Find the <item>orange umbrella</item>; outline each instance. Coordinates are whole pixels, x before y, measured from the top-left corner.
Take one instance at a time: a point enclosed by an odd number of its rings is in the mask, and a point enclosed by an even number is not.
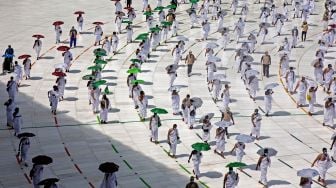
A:
[[[66,76],[66,74],[62,72],[60,72],[56,71],[58,72],[53,72],[52,75],[60,77],[60,76],[64,76],[62,77]]]
[[[59,51],[68,51],[70,48],[71,47],[65,46],[60,46],[56,49]]]

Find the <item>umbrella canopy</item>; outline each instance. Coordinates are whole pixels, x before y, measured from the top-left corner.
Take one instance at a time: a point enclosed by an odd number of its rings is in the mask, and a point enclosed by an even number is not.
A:
[[[229,30],[229,28],[225,27],[218,29],[218,32],[223,33],[227,33]]]
[[[35,134],[27,132],[22,133],[18,134],[18,138],[27,137],[34,137],[35,135]]]
[[[244,60],[246,62],[253,62],[253,60],[254,60],[252,56],[248,55],[243,55],[242,60]]]
[[[47,165],[53,162],[53,159],[51,157],[44,155],[37,155],[39,156],[34,156],[36,157],[32,158],[32,163],[37,164],[43,165]]]
[[[282,14],[278,13],[274,15],[276,16],[275,17],[278,19],[285,20],[286,18],[286,16]]]
[[[97,70],[101,70],[103,68],[99,65],[94,65],[96,66],[91,66],[86,69],[90,70],[94,70],[93,71]]]
[[[161,30],[161,28],[159,27],[154,27],[149,29],[151,30],[149,31],[154,32],[160,32]]]
[[[202,116],[199,120],[199,121],[201,124],[204,120],[206,116],[207,116],[209,120],[213,118],[214,117],[214,113],[209,113],[207,114]]]
[[[136,62],[141,63],[141,60],[133,58],[134,59],[130,59],[131,62],[135,63]]]
[[[160,108],[155,108],[151,109],[151,112],[158,114],[166,114],[169,112],[167,110]]]
[[[219,127],[222,128],[226,128],[232,125],[232,123],[227,121],[220,121],[215,123],[214,124],[214,125]]]
[[[60,46],[56,48],[58,49],[56,50],[61,51],[67,51],[71,48],[67,46]]]
[[[199,2],[199,0],[188,0],[191,2],[189,3],[195,4]]]
[[[132,21],[128,20],[122,20],[122,23],[130,24],[134,23]]]
[[[170,70],[175,71],[178,69],[178,65],[176,64],[170,64],[172,65],[168,65],[165,69],[166,71]]]
[[[249,78],[249,77],[258,75],[260,73],[258,71],[251,69],[253,70],[247,70],[245,73],[246,77]]]
[[[266,85],[265,84],[264,90],[272,89],[280,85],[277,83],[270,83]]]
[[[95,59],[94,62],[96,65],[103,65],[107,64],[107,61],[106,61],[99,59]]]
[[[130,69],[126,72],[129,73],[141,73],[141,69],[137,68],[133,68],[131,69]]]
[[[197,97],[194,97],[190,99],[192,101],[192,105],[193,104],[195,108],[197,108],[201,107],[203,103],[202,99]]]
[[[206,44],[206,48],[211,48],[211,49],[219,47],[220,46],[216,43],[214,42],[210,42]]]
[[[147,32],[143,33],[141,33],[137,36],[148,36],[150,34]]]
[[[172,86],[167,90],[169,91],[173,91],[174,90],[178,91],[182,88],[186,87],[188,86],[178,85],[174,85]]]
[[[45,38],[44,35],[39,34],[35,34],[31,37],[38,38]]]
[[[32,57],[30,56],[32,55],[24,54],[22,55],[21,55],[17,58],[20,59],[24,59]]]
[[[254,137],[244,134],[239,134],[241,135],[237,135],[235,139],[239,142],[248,143],[254,142]]]
[[[94,79],[96,77],[92,75],[86,75],[81,78],[84,80],[90,80],[90,78]]]
[[[62,77],[66,76],[67,75],[63,72],[58,72],[60,71],[56,72],[53,72],[52,74],[53,76]]]
[[[97,22],[93,22],[92,24],[97,25],[104,25],[104,23],[99,21],[95,21]]]
[[[167,21],[163,21],[160,23],[164,26],[171,26],[172,24],[172,22]]]
[[[226,165],[226,167],[227,167],[230,168],[228,167],[237,168],[246,167],[247,165],[245,163],[239,162],[232,162]]]
[[[56,26],[61,25],[65,24],[64,23],[63,21],[55,21],[55,23],[54,21],[52,25]]]
[[[50,185],[55,183],[59,181],[59,179],[57,178],[48,178],[46,179],[45,179],[39,182],[38,185]]]
[[[271,156],[269,157],[274,156],[278,153],[277,152],[275,149],[271,148],[262,148],[258,150],[257,153],[257,154],[262,155],[264,155],[264,150],[267,149],[268,149],[268,156]]]
[[[270,24],[265,22],[263,22],[259,24],[259,27],[263,27],[261,28],[266,27],[270,27]]]
[[[100,80],[93,82],[93,84],[92,85],[96,87],[99,87],[101,85],[107,84],[105,83],[108,81],[104,80]]]
[[[213,80],[221,80],[219,81],[226,79],[226,75],[224,74],[216,74],[213,76]]]
[[[104,52],[97,52],[96,51],[95,56],[101,57],[106,56],[108,55]]]
[[[138,36],[134,39],[137,40],[141,40],[139,41],[146,40],[148,39],[148,36]]]
[[[60,64],[55,64],[54,67],[56,69],[64,69],[65,68],[65,64],[63,63],[58,63]]]
[[[169,9],[175,9],[177,6],[173,4],[167,6],[164,8]]]
[[[189,39],[187,37],[183,36],[177,36],[177,38],[176,36],[177,40],[182,41],[189,41]]]
[[[154,14],[150,11],[145,11],[143,14],[143,15],[148,16],[150,16]]]
[[[104,173],[113,173],[117,171],[118,171],[119,167],[118,165],[112,162],[107,162],[100,164],[98,169]]]
[[[83,11],[78,11],[74,12],[74,14],[85,14],[85,12]]]
[[[157,11],[160,11],[164,9],[166,7],[160,6],[157,7],[153,10]]]
[[[319,175],[319,172],[317,170],[309,168],[305,168],[307,169],[304,169],[297,171],[297,176],[301,177],[305,177],[312,178]]]
[[[143,84],[146,82],[143,80],[135,79],[137,80],[132,80],[131,83],[133,84],[137,84],[135,83],[139,84]]]
[[[107,51],[105,49],[101,48],[96,48],[96,50],[95,48],[93,52],[94,54],[99,53],[105,53],[106,55]]]
[[[221,58],[220,58],[216,56],[210,56],[208,59],[209,62],[221,62]]]
[[[191,146],[194,150],[201,151],[207,151],[211,149],[209,144],[207,143],[198,143],[200,142],[192,144],[192,146]]]

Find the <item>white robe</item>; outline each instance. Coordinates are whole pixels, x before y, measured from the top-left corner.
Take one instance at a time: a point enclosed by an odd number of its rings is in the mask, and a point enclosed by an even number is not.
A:
[[[147,115],[147,112],[148,100],[146,96],[145,95],[143,99],[141,102],[138,98],[138,103],[137,103],[139,107],[139,116],[143,119],[145,119]]]
[[[57,84],[59,91],[58,89],[59,93],[59,97],[63,97],[64,95],[64,93],[66,81],[64,77],[60,77],[58,80]]]
[[[331,106],[327,108],[324,107],[324,116],[323,123],[325,124],[333,127],[334,125],[334,120],[335,110],[333,106]]]
[[[29,59],[27,59],[24,65],[24,69],[25,75],[26,77],[30,77],[30,72],[31,64],[31,60]]]
[[[15,134],[16,135],[20,134],[21,133],[22,121],[22,116],[20,114],[16,114],[18,115],[13,116],[13,126]]]
[[[16,102],[16,98],[18,91],[18,87],[16,82],[15,81],[11,81],[9,84],[8,91],[9,98],[13,100],[11,101],[15,103]]]
[[[306,83],[307,85],[306,81],[304,84],[302,81],[300,81],[298,89],[299,90],[298,93],[298,104],[301,105],[305,105],[306,103],[306,96],[307,88]]]
[[[170,148],[170,152],[172,155],[176,155],[176,150],[178,139],[178,130],[176,129],[172,129],[174,130],[170,132],[169,137]]]
[[[42,41],[40,40],[37,41],[36,40],[33,48],[35,51],[37,57],[40,57],[40,54],[42,46]]]
[[[19,65],[15,65],[14,69],[15,81],[19,84],[22,79],[23,75],[22,67]]]
[[[223,109],[225,109],[229,106],[230,100],[230,94],[228,89],[226,90],[224,90],[223,93]]]
[[[294,84],[296,79],[295,74],[295,72],[293,71],[288,70],[287,73],[288,75],[286,85],[287,83],[287,88],[289,92],[293,92],[294,90]]]
[[[26,162],[28,154],[28,151],[30,147],[30,143],[29,138],[23,138],[20,142],[19,148],[20,154],[21,162]]]
[[[235,172],[232,172],[232,174],[228,174],[227,177],[225,185],[225,188],[235,188],[237,185],[239,181],[239,176],[238,179],[236,179],[237,175]]]
[[[319,176],[323,179],[325,180],[326,174],[328,169],[332,167],[332,163],[330,157],[329,159],[329,154],[327,158],[327,159],[323,161],[319,160],[317,161],[316,166],[319,173]]]
[[[13,113],[16,106],[14,102],[13,103],[12,101],[10,105],[6,106],[6,110],[7,124],[11,126],[13,126]]]
[[[260,133],[261,123],[262,118],[260,114],[257,114],[257,115],[253,121],[255,125],[256,126],[252,125],[252,127],[251,134],[254,135],[256,135],[256,137],[260,137]]]
[[[119,42],[119,38],[118,37],[113,35],[112,38],[112,51],[115,52],[117,51],[118,46]]]
[[[193,154],[192,156],[193,166],[195,167],[193,167],[195,174],[195,175],[199,177],[200,175],[200,171],[199,167],[201,162],[202,155],[199,154],[201,153],[196,153],[198,154]]]
[[[40,185],[37,184],[41,181],[41,177],[43,172],[43,165],[36,165],[34,169],[34,172],[32,177],[33,183],[34,188],[40,188]]]
[[[72,59],[73,61],[73,56],[71,52],[70,51],[66,51],[64,54],[64,63],[67,71],[68,69],[69,71],[71,64]]]
[[[220,98],[219,97],[220,92],[222,88],[222,84],[221,84],[220,80],[215,79],[213,82],[214,86],[213,91],[213,97],[216,99]]]
[[[172,105],[173,113],[176,114],[180,112],[179,110],[180,102],[180,96],[178,95],[172,95],[171,97],[172,101]]]
[[[212,127],[210,123],[207,125],[203,124],[202,128],[203,132],[202,139],[205,143],[206,142],[210,140],[210,131]]]
[[[103,31],[100,25],[99,25],[95,28],[94,35],[96,36],[95,41],[97,43],[101,40],[103,33]]]
[[[236,146],[235,151],[237,162],[242,162],[242,159],[245,154],[244,149],[244,144],[237,143],[237,148]]]
[[[220,135],[216,135],[216,148],[215,150],[220,153],[224,152],[225,150],[225,142],[226,144],[225,137],[225,131],[223,131]]]
[[[264,157],[261,162],[260,167],[261,174],[260,175],[260,180],[265,186],[267,183],[267,171],[269,166],[270,168],[271,160],[269,157]]]
[[[265,110],[266,114],[270,113],[270,112],[272,108],[272,96],[270,93],[269,95],[265,95],[264,99],[265,103]]]
[[[158,127],[159,119],[157,115],[155,118],[151,118],[150,129],[150,136],[153,142],[154,141],[158,141]]]
[[[117,179],[115,171],[114,173],[106,173],[104,176],[104,178],[100,186],[100,188],[117,188]]]
[[[49,100],[51,108],[52,111],[56,111],[57,109],[59,99],[59,95],[58,92],[54,91],[55,90],[50,90],[49,93]]]

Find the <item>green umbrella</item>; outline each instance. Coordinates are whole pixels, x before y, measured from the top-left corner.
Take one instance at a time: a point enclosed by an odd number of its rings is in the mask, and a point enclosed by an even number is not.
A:
[[[133,68],[131,69],[130,69],[126,72],[129,73],[141,73],[141,70],[138,68]]]
[[[164,8],[169,9],[176,9],[177,6],[173,4],[167,6]]]
[[[105,56],[106,56],[108,55],[104,52],[96,52],[95,55],[96,56],[100,57]]]
[[[92,85],[96,87],[100,87],[98,86],[103,85],[108,81],[104,80],[101,80],[93,82],[93,84]]]
[[[99,59],[97,59],[93,62],[97,65],[100,65],[107,64],[107,62],[103,60]]]
[[[96,66],[91,66],[86,69],[90,70],[100,70],[103,68],[99,65],[94,65]]]
[[[198,0],[188,0],[191,2],[189,3],[195,4],[200,1]]]
[[[141,60],[137,59],[134,59],[134,58],[130,60],[132,63],[138,62],[141,63]]]
[[[97,48],[92,52],[95,54],[99,52],[106,53],[107,53],[105,49],[101,48]]]
[[[156,11],[160,11],[164,9],[164,7],[163,6],[159,6],[154,9]]]
[[[161,28],[159,27],[154,27],[149,29],[151,30],[149,31],[153,32],[157,32],[161,31]]]
[[[112,92],[110,92],[108,86],[106,86],[103,92],[103,93],[107,95],[112,94]]]
[[[144,84],[146,82],[143,80],[139,80],[135,79],[137,80],[132,80],[131,83],[133,84],[137,83],[140,84]]]
[[[226,167],[234,167],[239,168],[247,166],[245,163],[239,162],[232,162],[228,164],[227,163]]]
[[[172,22],[166,21],[162,21],[161,24],[165,26],[171,26],[172,24]]]
[[[151,109],[151,112],[158,114],[166,114],[169,112],[167,110],[160,108],[155,108]]]
[[[149,38],[146,36],[139,36],[134,39],[136,40],[142,40],[140,41],[144,40],[147,40]]]
[[[132,21],[128,20],[123,20],[122,23],[131,24],[132,24]]]
[[[94,79],[96,77],[92,75],[86,75],[81,78],[84,80],[90,80],[90,78]]]
[[[198,143],[200,142],[192,144],[192,148],[195,150],[200,151],[207,151],[211,149],[209,144],[205,143]]]
[[[137,36],[138,37],[142,36],[146,36],[146,37],[150,34],[147,32],[143,33],[142,33]]]
[[[154,14],[150,11],[147,11],[142,14],[148,16],[150,16]]]

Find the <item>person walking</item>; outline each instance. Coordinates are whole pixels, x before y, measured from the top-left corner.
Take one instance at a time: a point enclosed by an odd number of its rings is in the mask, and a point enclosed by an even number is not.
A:
[[[169,156],[173,157],[171,158],[176,158],[176,149],[179,138],[179,136],[177,128],[177,124],[174,124],[172,129],[171,127],[168,131],[167,137],[168,143],[170,147]]]
[[[69,33],[70,41],[70,47],[71,49],[73,45],[74,48],[76,48],[77,36],[77,31],[73,25]]]
[[[187,65],[187,73],[189,78],[192,74],[191,75],[192,69],[192,67],[196,60],[196,58],[193,54],[192,51],[189,51],[189,53],[186,57],[185,62]]]
[[[261,59],[261,63],[263,68],[263,76],[266,76],[268,79],[269,75],[269,68],[271,64],[271,57],[268,53],[268,51],[265,51],[265,54],[263,55]]]
[[[305,21],[304,21],[301,26],[302,30],[301,35],[301,41],[304,41],[302,42],[306,41],[306,37],[307,33],[309,26],[308,28],[308,23]]]

